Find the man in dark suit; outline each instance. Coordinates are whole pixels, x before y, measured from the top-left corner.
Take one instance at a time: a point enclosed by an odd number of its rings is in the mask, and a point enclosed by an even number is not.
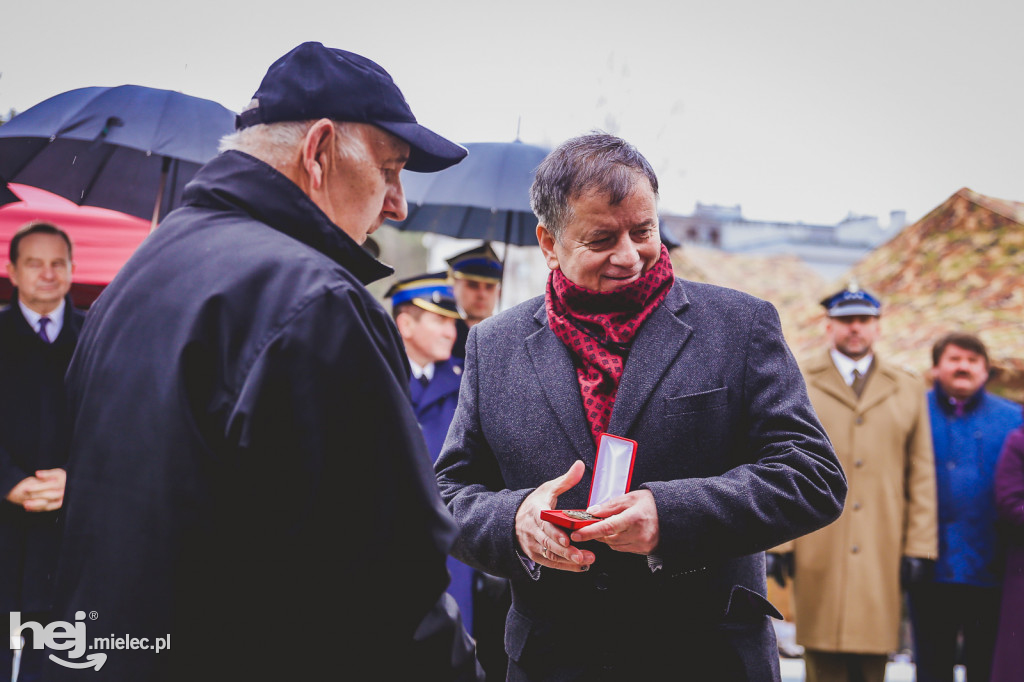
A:
[[[68,440],[64,379],[85,315],[74,309],[68,296],[73,268],[71,240],[59,227],[46,223],[31,223],[18,231],[10,242],[7,273],[16,290],[11,304],[0,312],[0,434],[0,613],[21,612],[21,621],[49,622],[53,574],[55,570],[60,538],[56,517],[63,501]],[[19,680],[35,680],[40,674],[42,651],[27,647],[21,660]],[[12,650],[6,645],[0,647],[0,679],[10,679],[13,661]]]
[[[658,239],[657,179],[648,162],[628,142],[597,132],[565,142],[540,165],[531,194],[540,245],[552,271],[545,294],[479,324],[470,331],[459,405],[436,470],[443,497],[462,529],[452,553],[473,566],[512,579],[513,602],[505,637],[510,680],[662,679],[667,669],[693,680],[776,680],[780,677],[776,642],[769,618],[779,614],[765,598],[764,549],[830,523],[840,514],[847,489],[844,474],[809,402],[799,370],[783,338],[777,314],[770,304],[735,291],[674,279],[668,254]],[[639,445],[628,492],[587,510],[603,520],[570,533],[540,518],[542,510],[585,508],[595,460],[595,441],[604,432],[635,440]]]

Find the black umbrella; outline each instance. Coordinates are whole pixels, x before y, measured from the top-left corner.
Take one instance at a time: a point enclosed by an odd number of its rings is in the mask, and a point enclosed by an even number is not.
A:
[[[21,200],[10,188],[7,183],[3,178],[0,178],[0,206],[10,203],[17,202]]]
[[[392,224],[399,230],[429,232],[457,238],[502,242],[519,246],[536,245],[537,219],[530,208],[529,191],[537,167],[549,153],[548,149],[516,141],[507,143],[467,143],[468,157],[460,163],[440,172],[429,174],[403,172],[402,177],[409,209],[407,220]]]
[[[0,127],[0,174],[9,181],[39,187],[77,203],[111,209],[153,221],[153,225],[180,202],[182,190],[201,165],[216,154],[219,139],[234,129],[235,114],[218,103],[172,91],[129,85],[114,87],[87,87],[62,93],[37,104]]]

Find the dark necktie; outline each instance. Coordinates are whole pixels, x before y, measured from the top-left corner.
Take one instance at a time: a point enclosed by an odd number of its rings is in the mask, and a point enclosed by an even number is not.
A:
[[[426,374],[421,374],[419,378],[419,381],[424,388],[425,388],[429,385],[430,381]]]
[[[853,380],[851,384],[851,387],[859,399],[866,383],[866,375],[861,374],[857,369],[854,369],[852,374]]]
[[[44,316],[39,319],[39,327],[38,336],[46,343],[52,343],[46,330],[47,325],[51,322],[50,318]]]

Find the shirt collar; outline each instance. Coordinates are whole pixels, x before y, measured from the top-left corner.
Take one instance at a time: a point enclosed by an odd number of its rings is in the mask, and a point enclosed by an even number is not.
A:
[[[940,384],[936,381],[934,385],[934,389],[938,404],[945,413],[959,416],[965,413],[971,412],[977,408],[984,398],[985,390],[984,386],[968,399],[963,402],[958,414],[957,408],[959,401],[945,393]]]
[[[853,370],[859,371],[862,376],[867,374],[873,361],[873,353],[869,353],[859,360],[854,360],[834,348],[829,351],[834,364],[847,385],[851,385],[853,381]]]
[[[44,315],[51,320],[50,324],[47,329],[48,334],[52,340],[55,340],[63,326],[66,302],[62,299],[56,309]],[[18,304],[23,316],[35,333],[39,333],[39,322],[43,315],[29,308],[19,299]]]
[[[434,363],[429,363],[425,366],[421,366],[414,362],[413,360],[409,359],[410,367],[414,378],[418,379],[422,376],[426,376],[427,380],[432,381],[435,368]]]

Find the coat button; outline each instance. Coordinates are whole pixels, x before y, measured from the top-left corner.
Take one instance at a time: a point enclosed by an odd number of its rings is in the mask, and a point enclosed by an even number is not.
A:
[[[855,461],[855,467],[859,468],[863,467],[864,463],[863,460],[859,459]]]
[[[608,589],[609,584],[610,580],[610,576],[606,572],[601,572],[596,574],[594,578],[594,582],[596,589],[603,591]]]
[[[859,553],[859,546],[855,545],[854,545],[851,550],[853,554],[855,554]]]
[[[864,421],[863,417],[858,416],[855,421],[856,425],[860,425],[864,423]]]
[[[856,511],[860,509],[861,508],[861,504],[859,502],[855,502],[853,505],[853,510]]]

